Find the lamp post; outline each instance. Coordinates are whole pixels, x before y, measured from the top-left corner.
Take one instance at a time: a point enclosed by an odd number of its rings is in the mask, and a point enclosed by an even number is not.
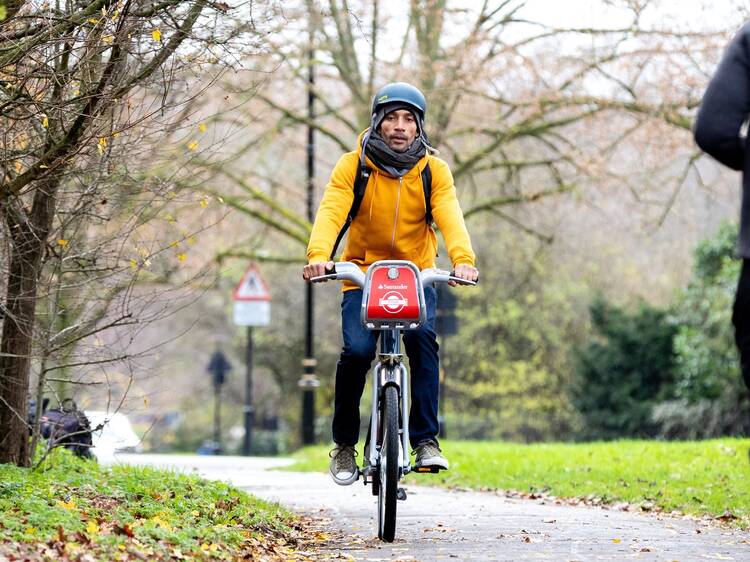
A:
[[[302,362],[303,374],[298,384],[302,391],[301,441],[306,445],[313,444],[315,440],[314,424],[315,420],[315,390],[320,384],[315,372],[317,361],[314,356],[314,335],[313,330],[314,296],[312,283],[306,283],[306,318],[305,357]],[[313,26],[311,17],[309,36],[308,65],[308,114],[309,122],[307,133],[307,218],[311,223],[314,219],[315,205],[314,188],[315,164],[315,131],[312,123],[315,118],[314,69]]]

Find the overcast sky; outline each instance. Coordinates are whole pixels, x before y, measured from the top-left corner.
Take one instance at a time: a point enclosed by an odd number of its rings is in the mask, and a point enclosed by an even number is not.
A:
[[[684,30],[722,30],[739,25],[747,18],[750,11],[747,2],[743,0],[651,0],[642,15],[643,23],[655,28],[666,27]],[[518,13],[524,17],[553,26],[562,27],[603,27],[627,25],[631,20],[632,12],[618,7],[630,4],[646,4],[642,1],[612,0],[528,0],[525,7]]]

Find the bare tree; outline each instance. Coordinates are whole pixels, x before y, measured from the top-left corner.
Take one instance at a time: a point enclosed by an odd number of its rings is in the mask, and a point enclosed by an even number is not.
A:
[[[0,362],[0,461],[28,465],[27,406],[30,365],[37,346],[42,387],[45,375],[77,365],[72,349],[103,330],[140,321],[126,303],[133,301],[135,280],[147,273],[147,280],[168,279],[173,266],[151,267],[157,256],[170,252],[173,257],[180,240],[162,226],[147,227],[154,220],[165,222],[164,214],[186,182],[180,175],[179,159],[165,155],[162,144],[172,137],[182,137],[194,100],[204,87],[190,82],[213,79],[222,68],[235,63],[243,43],[255,50],[253,4],[228,5],[200,0],[139,1],[135,0],[81,2],[8,4],[7,18],[0,26],[0,113],[2,184],[0,192],[7,271]],[[185,140],[178,146],[189,155],[198,142]],[[128,244],[142,241],[135,256]],[[149,227],[152,236],[144,242]]]
[[[627,183],[616,169],[623,153],[619,150],[645,129],[686,139],[708,65],[706,55],[717,52],[727,33],[654,29],[642,22],[643,2],[628,3],[632,19],[620,28],[556,28],[524,19],[522,1],[482,2],[475,9],[440,0],[412,0],[403,16],[384,10],[380,1],[313,0],[285,6],[285,26],[269,36],[269,53],[279,70],[261,80],[257,101],[240,109],[255,126],[248,141],[234,145],[222,165],[213,165],[214,174],[233,187],[222,192],[228,204],[289,242],[301,260],[310,226],[304,218],[298,177],[277,162],[285,156],[273,155],[274,166],[260,160],[258,147],[286,145],[305,150],[293,136],[298,127],[312,125],[318,133],[324,169],[331,167],[330,154],[353,149],[355,137],[369,121],[369,108],[375,88],[394,79],[414,82],[429,96],[428,123],[432,142],[451,164],[454,178],[463,188],[466,218],[488,212],[533,233],[535,225],[524,225],[505,210],[576,191],[594,182]],[[307,115],[301,88],[307,88],[308,50],[315,51],[317,117],[311,122]],[[279,252],[247,251],[245,240],[224,254],[285,261],[289,257]],[[662,164],[672,165],[674,143],[663,146]],[[286,160],[300,157],[286,147]],[[693,158],[685,163],[685,175],[693,168]],[[308,28],[313,30],[314,44],[308,43]]]

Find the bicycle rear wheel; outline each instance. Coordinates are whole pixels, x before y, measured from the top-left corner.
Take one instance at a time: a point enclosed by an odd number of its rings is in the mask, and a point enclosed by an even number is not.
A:
[[[386,386],[383,391],[383,396],[381,420],[381,440],[380,463],[378,473],[379,482],[378,491],[379,538],[386,542],[393,542],[395,534],[399,470],[399,431],[398,390],[392,386]]]

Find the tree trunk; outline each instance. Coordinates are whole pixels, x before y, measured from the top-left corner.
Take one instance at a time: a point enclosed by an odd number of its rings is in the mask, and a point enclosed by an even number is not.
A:
[[[11,240],[9,272],[5,305],[6,312],[0,345],[0,463],[12,463],[22,466],[29,466],[29,445],[27,419],[30,363],[34,332],[37,289],[44,253],[54,214],[56,192],[59,180],[52,175],[39,181],[31,211],[28,215],[13,197],[8,199],[3,204],[4,217]]]

